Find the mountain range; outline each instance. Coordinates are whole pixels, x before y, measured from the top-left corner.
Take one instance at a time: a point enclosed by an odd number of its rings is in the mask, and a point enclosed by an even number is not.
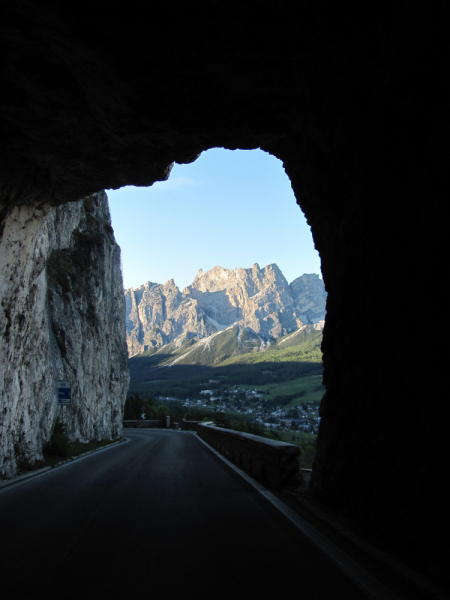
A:
[[[203,352],[213,346],[223,348],[222,359],[233,355],[264,350],[276,340],[294,332],[322,329],[325,316],[326,294],[322,280],[315,274],[304,274],[289,284],[276,263],[261,268],[256,263],[250,268],[227,269],[217,266],[206,272],[199,270],[191,285],[180,291],[172,279],[164,284],[148,282],[135,289],[131,288],[125,291],[127,343],[130,357],[144,353],[148,356],[160,351],[164,355],[177,353],[173,360],[185,362],[189,353],[189,362],[198,360],[204,364],[205,359],[199,356],[215,355],[214,362],[218,359],[217,352]]]

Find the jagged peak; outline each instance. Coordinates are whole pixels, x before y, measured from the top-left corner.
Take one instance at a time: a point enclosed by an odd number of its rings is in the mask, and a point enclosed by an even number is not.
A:
[[[263,273],[266,271],[274,271],[281,274],[283,273],[276,263],[271,263],[263,268],[261,268],[258,263],[254,263],[250,268],[240,267],[235,267],[234,269],[230,269],[217,265],[206,272],[201,269],[198,272],[195,277],[192,285],[200,279],[218,277],[223,278],[229,277],[233,274],[235,277],[243,273],[255,273],[253,272]]]
[[[296,282],[301,280],[305,282],[306,281],[310,280],[311,281],[313,280],[322,282],[323,281],[320,276],[320,274],[314,273],[308,273],[310,274],[305,273],[292,281],[289,285],[291,285]]]
[[[164,288],[171,287],[176,287],[178,290],[178,288],[174,280],[175,279],[170,279],[164,284]]]
[[[128,303],[127,326],[130,348],[144,347],[149,344],[158,346],[172,340],[189,336],[208,337],[214,332],[237,323],[243,332],[252,330],[256,335],[277,338],[305,324],[311,324],[324,319],[326,295],[321,281],[316,274],[299,277],[290,288],[277,263],[270,263],[262,269],[255,263],[249,268],[228,269],[217,265],[205,273],[201,268],[191,285],[184,288],[181,294],[173,279],[168,280],[165,285],[148,283],[135,293],[135,304],[140,306],[139,311],[135,310],[133,301]],[[144,287],[156,286],[145,294]],[[154,328],[157,323],[160,328],[156,333]]]
[[[147,281],[147,282],[135,288],[131,287],[125,290],[124,292],[126,293],[130,293],[142,291],[149,289],[152,287],[159,285],[161,285],[153,282]]]

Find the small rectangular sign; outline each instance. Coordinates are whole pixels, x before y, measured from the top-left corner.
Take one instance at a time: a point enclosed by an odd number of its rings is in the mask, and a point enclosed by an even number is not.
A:
[[[56,386],[58,398],[58,405],[71,405],[71,381],[57,381]]]

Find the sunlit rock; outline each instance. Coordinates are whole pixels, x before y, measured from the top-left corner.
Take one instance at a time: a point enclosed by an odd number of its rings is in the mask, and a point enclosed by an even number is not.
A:
[[[280,269],[274,264],[261,268],[255,263],[251,268],[227,269],[217,266],[207,272],[199,270],[192,284],[180,292],[172,279],[164,285],[148,282],[135,290],[130,289],[125,292],[126,310],[127,344],[130,356],[150,350],[175,341],[178,347],[189,338],[200,339],[222,330],[236,323],[265,338],[277,338],[301,327],[304,323],[311,324],[324,319],[326,294],[322,280],[316,275],[304,275],[289,286]]]
[[[72,406],[63,408],[69,437],[83,441],[118,437],[121,431],[122,410],[129,379],[126,352],[120,250],[115,242],[110,220],[106,194],[99,193],[77,202],[55,208],[24,206],[15,207],[6,220],[0,247],[0,332],[0,409],[2,417],[0,432],[0,473],[4,476],[14,475],[22,463],[41,459],[43,445],[49,440],[58,411],[55,380],[68,380],[72,382]]]

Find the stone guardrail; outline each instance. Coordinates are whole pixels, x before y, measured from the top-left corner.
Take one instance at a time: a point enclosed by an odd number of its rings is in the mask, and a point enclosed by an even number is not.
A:
[[[170,416],[166,416],[164,420],[148,420],[144,419],[130,420],[125,420],[122,422],[124,428],[154,428],[158,427],[165,428],[170,428]]]
[[[197,431],[197,428],[200,423],[205,423],[202,421],[197,421],[187,420],[183,418],[181,422],[181,427],[180,425],[181,430],[193,430]]]
[[[123,428],[157,428],[164,427],[163,420],[127,420],[123,422]]]
[[[287,485],[299,483],[300,479],[299,461],[301,450],[299,446],[265,438],[251,434],[243,433],[221,428],[207,424],[199,423],[197,429],[199,436],[233,463],[256,479],[262,481],[274,489],[279,489]]]

